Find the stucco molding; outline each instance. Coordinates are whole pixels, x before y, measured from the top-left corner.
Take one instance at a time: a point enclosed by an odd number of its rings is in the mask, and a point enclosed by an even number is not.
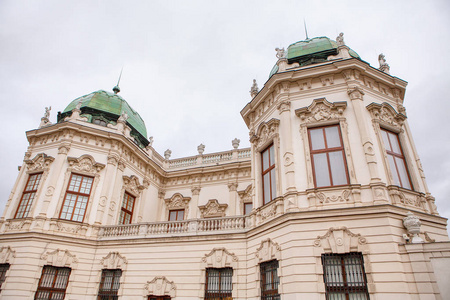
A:
[[[171,298],[175,298],[176,296],[176,286],[173,281],[169,281],[165,276],[157,276],[152,280],[147,282],[144,286],[144,299],[148,299],[147,298],[148,295],[157,296],[170,296]]]
[[[71,170],[73,171],[77,171],[94,175],[98,174],[105,166],[104,164],[98,163],[95,160],[91,155],[86,154],[79,157],[80,158],[71,157],[67,157],[68,162]]]
[[[365,237],[358,233],[358,234],[353,233],[346,227],[337,227],[335,228],[331,227],[324,235],[318,236],[314,243],[314,247],[322,247],[325,253],[336,253],[340,254],[345,253],[354,252],[358,251],[361,252],[361,246],[366,245],[367,241]]]
[[[103,268],[108,269],[119,269],[123,270],[126,269],[127,263],[128,263],[127,259],[118,252],[110,252],[109,254],[101,259],[101,264]]]
[[[199,207],[201,214],[201,218],[222,217],[226,215],[225,209],[229,206],[226,204],[220,204],[217,199],[210,199],[206,205],[199,206]]]
[[[0,248],[0,264],[6,264],[4,263],[12,264],[16,256],[16,252],[9,246],[4,246]]]
[[[320,98],[313,100],[312,104],[307,107],[300,108],[295,110],[296,115],[299,117],[302,123],[314,123],[333,120],[338,120],[343,117],[343,113],[347,106],[346,101],[329,103],[325,98]]]
[[[226,248],[222,247],[220,248],[214,248],[211,252],[207,254],[202,258],[202,262],[206,264],[206,268],[223,268],[230,267],[234,269],[237,268],[238,257],[233,253],[229,252]]]
[[[138,197],[145,188],[145,186],[139,182],[139,178],[136,176],[135,175],[129,176],[124,175],[123,178],[123,186],[126,191],[131,193],[133,196]]]
[[[250,142],[255,145],[258,152],[263,148],[268,146],[278,134],[279,128],[280,120],[276,119],[272,119],[267,122],[263,123],[259,125],[256,131],[250,131]]]
[[[57,267],[69,267],[71,268],[78,263],[78,258],[67,250],[60,250],[59,248],[53,251],[48,251],[42,254],[41,257],[41,261],[43,261],[45,266],[46,265],[51,265]]]
[[[41,153],[36,155],[33,159],[29,159],[25,160],[26,165],[27,163],[27,168],[28,172],[35,172],[47,170],[49,169],[50,165],[54,160],[54,158],[45,154],[46,153]]]
[[[255,255],[258,263],[269,261],[275,259],[280,260],[281,258],[281,249],[279,245],[271,240],[270,238],[267,239],[263,240],[260,245],[261,246],[256,249],[256,253]]]
[[[371,103],[366,107],[370,113],[372,117],[373,122],[379,123],[383,125],[389,129],[393,129],[399,132],[403,124],[407,117],[403,114],[399,113],[388,103],[385,102],[381,104],[375,103]]]

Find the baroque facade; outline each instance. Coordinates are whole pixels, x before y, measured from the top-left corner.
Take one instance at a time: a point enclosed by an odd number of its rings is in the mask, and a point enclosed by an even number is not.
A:
[[[341,33],[335,41],[325,37],[304,40],[290,45],[287,50],[277,48],[277,61],[261,91],[254,80],[250,93],[253,98],[240,112],[249,130],[251,148],[239,149],[239,139],[232,140],[232,150],[208,154],[200,144],[197,156],[172,159],[170,149],[161,155],[154,150],[141,117],[118,94],[120,90],[116,85],[113,93],[98,91],[73,100],[59,115],[57,124],[50,123],[48,108],[38,129],[27,131],[29,146],[0,222],[0,296],[5,299],[369,299],[447,299],[450,292],[446,279],[450,276],[450,241],[446,230],[447,220],[439,215],[425,178],[409,127],[403,102],[407,83],[391,74],[383,54],[379,56],[380,68],[372,67],[346,46]]]

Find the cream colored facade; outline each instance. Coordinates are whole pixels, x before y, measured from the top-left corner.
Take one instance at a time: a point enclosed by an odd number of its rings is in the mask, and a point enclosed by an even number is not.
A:
[[[253,99],[241,111],[250,133],[251,148],[204,154],[178,159],[164,158],[151,147],[137,147],[126,121],[118,119],[116,126],[106,127],[87,122],[78,107],[73,110],[71,118],[52,125],[44,117],[40,128],[26,132],[29,145],[0,223],[0,264],[10,264],[0,295],[3,299],[34,299],[44,265],[71,268],[65,299],[96,299],[103,269],[121,269],[119,299],[147,299],[148,295],[168,295],[175,299],[204,299],[206,269],[232,267],[232,299],[261,299],[259,263],[278,259],[279,293],[284,300],[327,299],[321,259],[323,253],[362,253],[370,299],[449,299],[450,241],[446,230],[447,220],[439,216],[434,200],[428,189],[403,106],[406,82],[389,74],[389,69],[378,69],[348,54],[348,48],[342,43],[337,46],[337,55],[321,62],[300,66],[280,54],[277,63],[278,69],[260,91],[253,89]],[[308,129],[339,124],[348,179],[347,185],[316,188]],[[71,173],[94,177],[92,188],[83,222],[68,221],[60,218]],[[398,134],[412,187],[408,189],[397,186],[382,136],[382,129]],[[274,145],[276,197],[264,205],[261,154],[270,145]],[[27,218],[15,218],[29,175],[43,173]],[[131,225],[118,225],[124,192],[136,198]],[[410,211],[422,223],[417,234],[403,225]],[[184,221],[167,222],[170,209],[184,210]],[[244,203],[254,203],[252,212],[244,216]]]

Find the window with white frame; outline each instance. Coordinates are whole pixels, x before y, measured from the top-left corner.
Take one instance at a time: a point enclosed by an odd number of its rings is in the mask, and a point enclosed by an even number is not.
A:
[[[70,220],[80,222],[84,221],[84,218],[89,199],[94,178],[82,175],[72,173],[71,175],[60,214],[60,219]]]
[[[266,204],[273,200],[276,196],[276,185],[275,154],[274,145],[272,144],[261,152],[262,162],[262,176],[263,198],[263,204]]]

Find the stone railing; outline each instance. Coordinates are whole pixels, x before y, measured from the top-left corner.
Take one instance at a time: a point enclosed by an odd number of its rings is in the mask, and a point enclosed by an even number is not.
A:
[[[224,152],[214,153],[181,158],[178,159],[168,160],[165,162],[165,166],[169,169],[176,169],[181,168],[201,166],[213,164],[227,163],[232,162],[243,161],[250,160],[251,152],[250,148],[245,148],[243,149],[236,149]]]

